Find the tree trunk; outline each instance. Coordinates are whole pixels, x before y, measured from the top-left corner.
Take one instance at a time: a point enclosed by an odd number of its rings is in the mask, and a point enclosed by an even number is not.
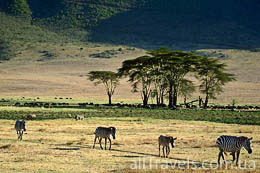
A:
[[[109,93],[108,98],[109,96],[109,105],[113,104],[112,103],[112,97]]]
[[[157,105],[160,105],[160,95],[159,97],[158,93],[157,91],[156,98]]]
[[[164,95],[162,93],[161,98],[161,103],[163,106],[164,102]]]
[[[169,102],[168,107],[171,108],[173,107],[173,101],[172,97],[173,91],[173,87],[170,83],[169,90]]]
[[[148,104],[148,99],[150,99],[146,96],[144,96],[143,101],[143,106],[147,106]]]
[[[143,106],[147,106],[148,104],[149,98],[148,94],[144,91],[142,93]]]
[[[205,100],[204,105],[204,109],[206,109],[208,104],[208,96],[207,94]]]
[[[173,99],[172,103],[173,101],[173,106],[177,106],[177,103],[178,99],[177,101],[178,98],[174,93]]]
[[[173,106],[175,106],[176,108],[177,104],[177,98],[178,100],[177,95],[177,91],[175,89],[173,97]]]
[[[199,95],[199,107],[201,108],[202,103],[202,99]]]

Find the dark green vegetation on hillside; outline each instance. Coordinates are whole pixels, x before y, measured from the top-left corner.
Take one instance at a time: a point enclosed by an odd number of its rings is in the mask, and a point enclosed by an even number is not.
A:
[[[15,32],[17,25],[13,25],[19,19],[19,35],[24,38],[25,42],[31,39],[26,33],[31,32],[36,41],[48,40],[51,30],[60,34],[55,36],[50,36],[56,40],[61,35],[66,35],[82,41],[95,41],[107,43],[133,45],[140,47],[150,48],[150,46],[157,47],[162,45],[172,47],[184,49],[209,48],[260,48],[260,34],[259,30],[260,26],[260,2],[257,0],[220,0],[216,1],[200,0],[117,0],[30,0],[1,0],[0,5],[0,15],[1,19],[0,26],[1,30],[0,39],[2,47],[10,47],[8,44],[21,38],[12,37],[4,38],[8,31]],[[36,32],[43,32],[43,27],[47,34],[37,37]],[[5,55],[12,57],[15,53]],[[8,48],[5,48],[4,52],[9,52]],[[16,16],[10,17],[6,15]]]
[[[31,22],[22,18],[18,18],[13,16],[10,16],[0,11],[0,61],[3,60],[8,60],[18,54],[22,50],[26,49],[29,47],[33,47],[36,45],[34,44],[42,43],[55,44],[67,42],[71,42],[75,40],[68,37],[61,33],[59,33],[53,32],[49,30],[36,25],[32,25]]]
[[[260,113],[255,111],[249,112],[238,112],[215,110],[179,110],[159,109],[153,110],[149,109],[125,108],[115,108],[109,107],[99,108],[90,106],[83,109],[65,110],[64,109],[60,110],[56,108],[52,109],[40,110],[42,111],[36,110],[16,110],[18,111],[10,110],[0,110],[0,119],[10,119],[15,120],[24,118],[31,113],[36,114],[37,116],[36,120],[58,119],[61,118],[73,118],[77,115],[83,115],[86,117],[109,117],[107,118],[116,117],[136,117],[143,118],[166,119],[186,120],[197,121],[206,121],[223,123],[234,124],[260,125]]]

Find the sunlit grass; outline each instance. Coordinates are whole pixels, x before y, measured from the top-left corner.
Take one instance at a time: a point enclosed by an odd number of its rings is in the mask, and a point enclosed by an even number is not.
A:
[[[1,125],[0,130],[0,161],[1,171],[6,172],[42,172],[50,171],[65,172],[135,172],[137,170],[131,170],[130,165],[146,158],[146,169],[141,168],[140,172],[149,171],[149,159],[152,158],[153,172],[168,172],[172,169],[160,169],[163,163],[172,162],[180,162],[188,159],[199,165],[205,160],[216,162],[218,153],[218,150],[215,144],[217,137],[224,134],[232,135],[253,137],[253,154],[248,155],[246,151],[242,149],[240,159],[243,164],[244,161],[255,160],[256,164],[256,171],[260,169],[260,142],[260,126],[235,125],[231,125],[216,123],[174,120],[158,120],[151,118],[118,117],[104,118],[93,117],[87,118],[83,121],[76,121],[72,119],[36,121],[27,121],[27,134],[24,134],[23,141],[16,141],[17,136],[13,126],[15,121],[11,120],[0,120]],[[95,149],[92,150],[95,128],[99,126],[115,126],[117,129],[116,140],[112,140],[112,151],[100,150],[98,143]],[[177,137],[175,149],[172,149],[168,159],[158,158],[158,135],[169,135]],[[155,168],[156,162],[158,162],[159,169]],[[246,130],[251,128],[255,129],[252,131]],[[229,161],[231,156],[226,156]],[[219,169],[220,173],[225,169]],[[239,129],[246,129],[240,132]],[[175,171],[180,169],[175,167]],[[227,169],[231,172],[231,167]],[[232,170],[233,173],[238,170]],[[206,167],[210,166],[206,163]],[[190,170],[186,167],[186,171]]]
[[[77,115],[83,115],[86,117],[124,117],[151,118],[159,120],[172,119],[178,120],[201,121],[217,122],[222,123],[236,124],[259,125],[260,121],[260,115],[259,111],[241,111],[219,110],[192,110],[188,109],[178,110],[173,110],[166,108],[155,109],[135,108],[124,108],[105,106],[99,106],[99,107],[87,105],[86,107],[81,107],[75,106],[67,107],[41,108],[37,107],[33,108],[23,107],[15,107],[11,106],[3,107],[5,106],[0,107],[0,119],[25,119],[29,114],[33,113],[37,115],[36,120],[45,120],[50,119],[69,118],[74,117]]]
[[[86,111],[85,109],[73,108],[52,108],[38,107],[32,108],[34,107],[19,107],[11,106],[5,107],[7,106],[2,106],[1,108],[0,106],[0,111],[11,111],[9,112],[15,111],[32,112],[40,112],[38,111],[45,112],[73,112],[77,111],[78,112],[82,112]],[[93,109],[92,109],[88,109],[88,111],[98,111]]]

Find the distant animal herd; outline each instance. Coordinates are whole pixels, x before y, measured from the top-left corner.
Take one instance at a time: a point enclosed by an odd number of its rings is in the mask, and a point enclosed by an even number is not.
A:
[[[242,136],[238,137],[234,136],[221,136],[217,139],[216,144],[219,149],[218,160],[218,164],[220,164],[220,161],[221,157],[224,161],[224,163],[226,163],[224,155],[227,151],[228,152],[233,156],[233,163],[236,159],[236,165],[238,165],[238,162],[241,149],[244,147],[248,152],[250,154],[252,153],[251,142],[253,138],[250,138]],[[100,143],[100,148],[103,149],[103,148],[101,143],[103,138],[105,139],[105,150],[107,149],[106,144],[107,146],[107,140],[108,140],[110,144],[109,146],[109,150],[111,150],[111,141],[110,136],[112,135],[113,139],[116,139],[116,128],[114,127],[97,127],[94,134],[95,134],[93,149],[95,148],[96,140],[98,140],[99,145]],[[162,145],[163,157],[167,158],[170,152],[170,144],[174,149],[174,141],[178,139],[171,136],[165,136],[161,135],[158,139],[159,149],[159,157],[161,157],[160,152],[161,147]],[[26,124],[25,120],[17,120],[14,126],[18,136],[18,140],[22,140],[23,132],[26,131]],[[76,117],[75,115],[75,120],[84,120],[84,116],[82,115],[77,115]],[[32,114],[34,115],[28,115],[28,117],[32,119],[36,117],[36,115]]]
[[[104,106],[115,106],[119,107],[136,108],[142,108],[153,109],[167,107],[167,105],[165,104],[159,104],[161,105],[153,104],[149,104],[145,106],[141,104],[129,104],[125,103],[107,104],[94,104],[93,102],[77,103],[72,103],[62,102],[58,103],[54,102],[53,103],[47,102],[34,101],[32,102],[17,102],[13,104],[12,105],[12,106],[21,107],[44,107],[48,108],[55,107],[74,107],[76,106],[80,107],[93,106],[97,107]],[[245,106],[237,105],[238,106],[232,105],[210,105],[206,108],[208,109],[217,110],[260,110],[260,106],[244,105]],[[189,109],[196,109],[201,108],[197,105],[189,104],[181,104],[183,105],[178,105],[173,109],[184,109],[182,108]],[[8,100],[2,99],[1,98],[0,102],[9,102]],[[73,99],[71,98],[65,98],[68,99]],[[62,99],[64,98],[59,98]]]

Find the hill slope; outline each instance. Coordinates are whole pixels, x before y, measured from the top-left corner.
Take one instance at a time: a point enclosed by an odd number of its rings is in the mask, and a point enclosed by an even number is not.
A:
[[[184,49],[199,48],[253,48],[260,47],[260,20],[260,2],[257,0],[252,0],[248,1],[244,0],[220,0],[216,1],[200,0],[120,0],[27,0],[2,0],[0,3],[0,10],[6,14],[21,18],[25,21],[29,21],[27,26],[36,25],[51,31],[60,32],[70,37],[75,35],[75,32],[80,34],[75,38],[86,41],[94,41],[117,44],[136,45],[134,46],[149,48],[149,46],[159,46],[166,45],[171,47]],[[5,28],[0,31],[5,34]],[[1,22],[0,27],[3,28],[3,22]],[[31,27],[26,28],[31,32]]]

